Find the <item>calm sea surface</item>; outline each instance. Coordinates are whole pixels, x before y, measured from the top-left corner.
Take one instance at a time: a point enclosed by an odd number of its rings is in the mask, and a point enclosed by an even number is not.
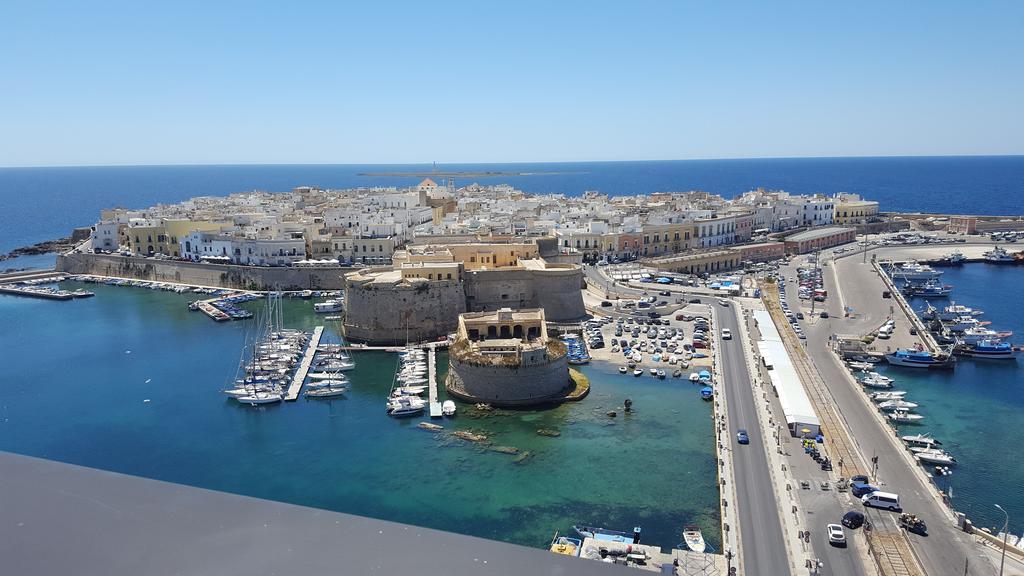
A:
[[[639,378],[618,374],[614,367],[586,366],[594,392],[581,402],[545,410],[480,413],[461,403],[458,417],[440,422],[448,429],[485,432],[494,444],[530,452],[524,461],[415,426],[425,418],[395,420],[385,415],[384,405],[396,366],[396,355],[383,352],[356,352],[352,391],[338,400],[305,400],[262,408],[241,406],[219,394],[234,373],[250,322],[216,323],[185,306],[194,295],[87,284],[96,297],[60,303],[0,295],[0,338],[4,376],[0,383],[0,449],[180,483],[420,525],[533,546],[546,546],[555,530],[566,534],[574,523],[590,523],[627,530],[640,524],[646,542],[669,547],[680,543],[683,523],[698,522],[714,548],[720,549],[718,499],[710,404],[700,400],[697,387],[685,380]],[[309,329],[323,319],[313,314],[311,301],[285,300],[285,325]],[[631,397],[636,413],[612,419],[604,414]],[[537,435],[541,428],[561,430],[557,439]],[[440,354],[440,378],[445,377],[446,355]]]
[[[1001,529],[1004,517],[993,505],[1000,504],[1009,512],[1012,529],[1019,535],[1024,524],[1024,463],[1014,439],[1016,432],[1024,428],[1024,373],[1019,360],[976,360],[963,358],[953,371],[926,371],[892,367],[885,372],[896,379],[896,388],[908,391],[907,399],[921,405],[916,411],[925,416],[922,425],[903,426],[900,434],[930,433],[944,443],[942,447],[954,455],[958,463],[953,475],[938,478],[938,485],[943,488],[952,487],[954,507],[966,513],[976,525]],[[954,286],[953,301],[985,311],[982,320],[992,321],[991,328],[998,330],[1013,330],[1012,343],[1024,343],[1024,311],[1019,302],[1024,279],[1024,268],[979,263],[944,269],[943,282]],[[919,310],[925,308],[924,299],[912,299],[912,305]],[[948,303],[936,298],[932,303],[939,308]]]

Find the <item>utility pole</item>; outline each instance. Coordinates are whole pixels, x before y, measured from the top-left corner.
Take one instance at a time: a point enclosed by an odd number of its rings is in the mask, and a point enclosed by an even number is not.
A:
[[[999,576],[1003,576],[1008,533],[1008,514],[1006,510],[998,504],[995,504],[995,507],[1002,511],[1005,515],[1005,519],[1003,529],[1003,540],[999,574]]]

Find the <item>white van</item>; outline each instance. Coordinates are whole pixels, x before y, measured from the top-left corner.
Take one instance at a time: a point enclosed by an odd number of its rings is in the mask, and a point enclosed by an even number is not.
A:
[[[902,509],[898,495],[894,493],[876,491],[862,497],[861,500],[864,505],[867,506],[898,511]]]

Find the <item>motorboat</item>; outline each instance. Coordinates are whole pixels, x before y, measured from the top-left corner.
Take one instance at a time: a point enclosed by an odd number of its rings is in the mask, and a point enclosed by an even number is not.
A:
[[[455,403],[451,400],[447,400],[442,403],[442,414],[447,417],[454,417],[456,413],[457,408]]]
[[[867,370],[861,372],[862,379],[869,379],[881,382],[888,383],[893,383],[894,379],[883,375],[877,372],[873,371],[865,371]]]
[[[386,411],[388,415],[395,417],[408,417],[422,414],[426,406],[426,401],[417,397],[402,396],[390,399],[386,404]]]
[[[888,414],[887,417],[894,422],[908,424],[918,423],[925,418],[924,416],[917,414],[898,410]]]
[[[314,311],[318,313],[329,313],[338,312],[343,309],[343,303],[338,300],[330,299],[323,302],[314,303]]]
[[[869,394],[869,397],[876,402],[883,402],[891,400],[903,399],[907,392],[903,391],[886,391],[882,392],[877,392]]]
[[[643,370],[638,368],[633,371],[633,375],[636,377],[642,376],[643,374]]]
[[[908,411],[919,407],[919,405],[915,403],[900,399],[886,400],[878,404],[879,408],[886,411]]]
[[[942,271],[936,270],[925,264],[921,264],[916,262],[908,262],[899,266],[895,266],[890,269],[890,276],[894,279],[910,281],[935,279],[942,274]]]
[[[973,308],[966,306],[956,304],[952,301],[949,305],[936,312],[935,317],[943,321],[951,321],[964,316],[979,316],[983,314],[982,310]]]
[[[664,379],[666,378],[666,374],[665,370],[661,369],[660,369],[656,371],[656,376],[660,379]]]
[[[960,316],[946,323],[944,326],[947,330],[954,332],[963,332],[969,329],[983,327],[989,324],[989,322],[981,321],[973,316]]]
[[[699,553],[704,553],[706,548],[706,544],[701,531],[699,527],[695,525],[684,525],[683,530],[683,541],[691,551]]]
[[[619,373],[624,374],[626,374],[628,370],[629,369],[625,366],[620,366],[619,369]]]
[[[874,366],[872,363],[865,362],[852,361],[848,363],[849,368],[853,370],[863,371],[867,371],[871,370]]]
[[[915,453],[915,458],[920,461],[931,464],[948,465],[953,465],[957,463],[956,459],[946,451],[939,449],[928,449]]]
[[[418,396],[423,394],[426,390],[426,386],[400,386],[393,389],[392,394],[393,397],[406,396]]]
[[[978,326],[964,330],[960,337],[963,344],[970,345],[975,345],[986,340],[990,341],[1001,340],[1013,336],[1013,331],[998,331],[992,330],[983,326]]]
[[[714,392],[711,387],[703,387],[700,391],[701,398],[705,400],[709,401],[713,398]]]
[[[916,435],[910,435],[902,436],[901,439],[909,446],[919,446],[927,448],[931,448],[942,444],[941,442],[925,434],[918,434]]]
[[[946,368],[954,368],[954,358],[950,355],[946,353],[938,353],[934,354],[922,349],[911,349],[901,348],[892,353],[885,356],[890,365],[906,367],[939,369]]]
[[[864,386],[868,388],[883,389],[888,389],[893,387],[892,381],[886,380],[880,380],[869,377],[864,377],[858,381]]]
[[[351,370],[355,368],[355,364],[351,362],[337,361],[335,362],[329,362],[316,366],[316,372],[338,372]]]

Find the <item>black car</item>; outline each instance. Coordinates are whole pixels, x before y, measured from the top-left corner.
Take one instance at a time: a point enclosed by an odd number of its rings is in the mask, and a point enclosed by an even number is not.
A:
[[[852,529],[856,529],[862,526],[865,521],[865,517],[862,513],[855,511],[850,511],[844,515],[841,521],[842,525]]]
[[[701,302],[701,300],[697,298],[693,298],[688,301],[688,303],[695,304],[700,304]]]
[[[612,305],[613,304],[609,301],[602,301],[601,304],[602,307],[611,307]]]
[[[826,311],[822,311],[820,314],[820,318],[829,318],[829,313]]]
[[[798,319],[803,320],[804,318],[804,314],[801,312],[797,312],[796,317]]]
[[[671,292],[669,291],[661,291],[660,290],[659,295],[664,296],[671,296]]]

